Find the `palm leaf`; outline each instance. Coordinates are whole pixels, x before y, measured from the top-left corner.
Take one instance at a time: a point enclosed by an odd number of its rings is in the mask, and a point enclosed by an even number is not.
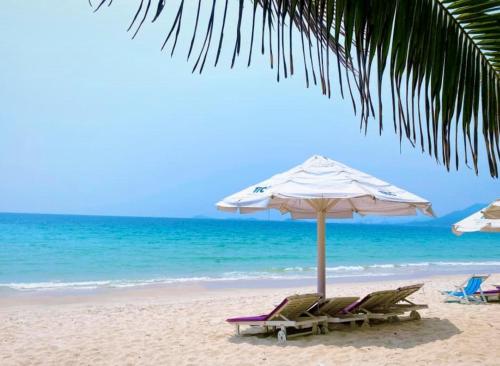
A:
[[[187,58],[192,55],[198,32],[202,35],[192,71],[202,72],[212,45],[216,44],[215,66],[224,47],[226,22],[234,22],[236,32],[231,61],[231,67],[241,52],[243,35],[250,33],[248,64],[251,63],[255,40],[254,33],[261,29],[260,48],[262,53],[268,53],[271,67],[276,69],[278,79],[294,74],[293,28],[300,32],[301,52],[307,86],[312,82],[319,85],[326,96],[332,96],[331,69],[338,73],[339,93],[343,98],[346,84],[355,113],[359,113],[362,128],[366,129],[370,120],[378,118],[380,134],[383,128],[382,84],[387,74],[391,89],[393,119],[392,124],[396,133],[435,157],[450,169],[453,154],[457,170],[461,157],[468,166],[470,160],[477,174],[480,151],[485,151],[491,176],[499,177],[500,149],[500,0],[237,0],[218,0],[223,6],[218,6],[216,0],[211,0],[204,30],[200,16],[201,0],[190,10],[183,0],[178,0],[176,5],[166,4],[166,0],[141,0],[129,28],[135,38],[152,9],[156,8],[152,21],[156,21],[168,8],[175,17],[162,48],[170,42],[172,55],[175,49],[185,11],[196,11],[196,20]],[[95,11],[105,4],[111,5],[112,0],[94,0]],[[212,41],[214,31],[219,33],[218,41]],[[215,30],[216,19],[222,24]],[[331,55],[336,57],[337,62],[331,62]],[[478,146],[481,132],[483,144]],[[377,95],[372,94],[375,83]]]

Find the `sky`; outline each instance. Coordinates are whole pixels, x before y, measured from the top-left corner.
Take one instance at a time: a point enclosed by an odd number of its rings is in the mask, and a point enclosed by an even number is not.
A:
[[[324,155],[390,182],[431,201],[438,216],[478,203],[487,203],[500,197],[499,180],[490,178],[486,162],[482,159],[479,176],[462,165],[459,171],[448,172],[432,158],[406,143],[400,148],[399,139],[392,131],[388,103],[384,133],[380,138],[374,122],[366,135],[359,132],[359,119],[354,114],[349,100],[341,100],[335,81],[332,100],[322,96],[318,87],[306,89],[298,53],[295,76],[277,83],[275,71],[269,69],[268,57],[255,53],[252,67],[246,68],[247,37],[243,39],[243,55],[231,71],[229,65],[233,47],[231,27],[227,29],[228,46],[217,68],[213,68],[213,56],[201,75],[191,73],[193,62],[186,62],[187,48],[191,38],[193,9],[187,2],[178,48],[173,58],[160,47],[169,29],[169,17],[161,17],[158,22],[145,26],[134,41],[126,30],[135,9],[133,1],[115,1],[112,6],[94,14],[86,1],[3,0],[0,16],[0,177],[0,212],[21,212],[178,217],[228,217],[215,209],[215,203],[224,197],[301,163],[314,154]]]

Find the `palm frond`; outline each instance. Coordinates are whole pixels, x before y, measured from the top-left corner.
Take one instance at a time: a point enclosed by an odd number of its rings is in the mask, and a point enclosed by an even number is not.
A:
[[[219,63],[227,21],[234,22],[236,32],[231,61],[231,68],[241,53],[243,35],[250,33],[248,60],[250,65],[255,41],[255,31],[261,30],[260,51],[268,54],[271,67],[276,68],[277,80],[294,74],[295,67],[292,41],[294,28],[300,33],[301,53],[307,87],[312,82],[320,86],[324,95],[332,96],[331,69],[337,70],[340,96],[344,97],[346,86],[355,112],[360,114],[361,127],[366,131],[369,121],[378,118],[380,134],[383,128],[383,83],[388,75],[392,102],[393,127],[402,142],[403,137],[444,163],[449,170],[454,156],[456,170],[462,155],[467,165],[471,159],[477,175],[480,148],[479,143],[480,128],[491,175],[498,178],[500,155],[500,0],[241,0],[236,1],[218,0],[223,6],[217,6],[217,0],[211,0],[204,29],[200,14],[201,0],[188,9],[196,12],[196,20],[189,48],[188,59],[192,56],[198,33],[202,33],[199,50],[195,59],[193,70],[202,73],[211,47],[217,47],[214,65]],[[182,0],[169,8],[164,0],[140,0],[129,29],[136,36],[152,9],[156,8],[152,21],[156,21],[167,8],[176,14],[162,48],[166,47],[173,35],[171,54],[175,51],[184,13],[190,6]],[[93,7],[97,10],[106,3],[111,6],[112,0],[99,0]],[[222,19],[220,29],[215,29],[216,19]],[[219,33],[218,41],[214,40],[214,31]],[[376,84],[376,96],[371,92]],[[330,62],[333,54],[337,62]]]

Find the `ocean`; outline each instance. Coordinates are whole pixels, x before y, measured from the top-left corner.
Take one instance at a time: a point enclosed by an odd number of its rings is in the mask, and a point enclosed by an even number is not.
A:
[[[238,281],[300,280],[314,283],[316,258],[316,230],[314,222],[292,221],[224,220],[54,215],[17,214],[0,214],[0,290],[39,291],[61,289],[81,290],[204,281],[234,284]],[[352,280],[374,280],[390,277],[416,277],[436,274],[481,273],[500,272],[500,235],[481,233],[467,234],[460,237],[453,235],[449,227],[328,223],[327,228],[327,272],[328,282]]]

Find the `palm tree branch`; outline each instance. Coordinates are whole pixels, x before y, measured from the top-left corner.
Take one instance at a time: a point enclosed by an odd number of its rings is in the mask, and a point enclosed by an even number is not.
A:
[[[253,0],[242,0],[231,2],[220,0],[225,5],[220,8],[216,6],[217,0],[212,0],[206,26],[205,37],[201,39],[193,71],[202,71],[210,49],[213,32],[220,31],[216,48],[216,66],[222,51],[226,22],[233,22],[236,33],[230,66],[234,66],[246,32],[243,24],[247,18],[252,20],[248,64],[251,63],[254,33],[261,28],[261,52],[268,54],[271,67],[276,69],[277,79],[294,75],[292,39],[292,27],[299,32],[306,85],[312,80],[328,97],[332,96],[330,55],[335,56],[340,95],[344,97],[344,80],[347,84],[355,114],[359,111],[360,125],[366,131],[370,119],[378,119],[380,134],[383,127],[383,82],[388,78],[392,103],[393,125],[402,143],[403,137],[413,145],[418,145],[450,169],[453,144],[455,164],[459,168],[459,145],[462,144],[465,164],[469,165],[469,156],[477,174],[480,151],[485,151],[491,176],[498,177],[500,156],[500,0]],[[129,29],[136,35],[147,18],[151,0],[139,0],[139,5]],[[164,46],[169,42],[171,33],[176,29],[172,52],[175,47],[181,24],[184,1],[179,1],[176,16]],[[198,0],[196,19],[188,53],[189,60],[199,26],[201,0]],[[158,0],[153,22],[166,10],[165,0]],[[377,102],[373,104],[372,83],[377,85]],[[245,6],[252,2],[250,15],[246,15]],[[222,14],[221,28],[214,29]],[[484,142],[480,150],[479,141],[480,131]],[[376,65],[376,77],[372,77],[372,69]],[[107,1],[99,0],[97,9]],[[263,26],[255,26],[260,17]],[[259,6],[263,12],[256,12]],[[379,108],[376,114],[374,104]]]
[[[457,1],[443,0],[438,2],[442,8],[455,22],[477,51],[488,64],[496,73],[500,73],[500,1]],[[487,11],[496,12],[497,13],[487,13]],[[451,4],[447,6],[444,4]]]

